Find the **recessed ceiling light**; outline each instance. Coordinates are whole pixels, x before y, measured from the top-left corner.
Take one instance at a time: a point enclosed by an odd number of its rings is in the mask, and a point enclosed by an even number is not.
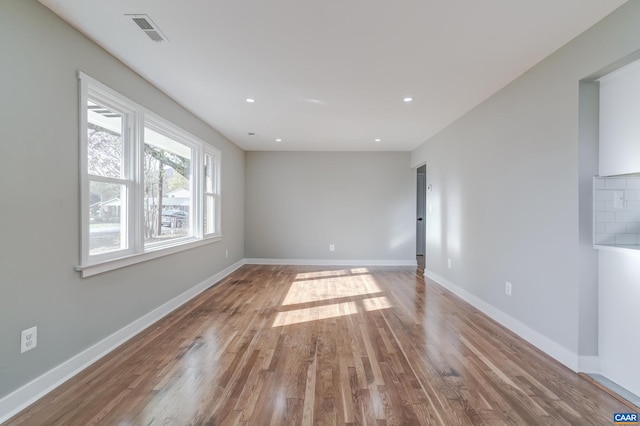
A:
[[[381,142],[381,139],[379,138],[377,138],[373,141],[377,142]]]
[[[276,142],[282,142],[282,139],[280,138],[275,139]]]
[[[409,103],[407,102],[412,102],[413,100],[413,98],[411,97],[406,97],[402,99],[404,100],[402,101]]]
[[[252,98],[248,98],[247,97],[246,102],[250,103],[254,103],[255,101],[256,100]]]
[[[251,136],[255,136],[255,133],[253,132],[249,132],[248,135]]]

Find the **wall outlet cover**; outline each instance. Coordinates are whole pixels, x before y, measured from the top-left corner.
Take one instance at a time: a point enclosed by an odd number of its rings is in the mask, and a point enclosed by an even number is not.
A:
[[[37,326],[21,331],[21,353],[34,349],[37,345]]]

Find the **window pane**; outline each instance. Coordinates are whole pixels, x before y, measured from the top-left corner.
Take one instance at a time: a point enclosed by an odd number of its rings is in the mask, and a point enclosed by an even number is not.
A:
[[[168,241],[175,238],[193,235],[190,216],[192,210],[191,181],[191,161],[192,155],[191,148],[150,129],[145,128],[144,133],[145,140],[144,153],[144,209],[145,243]]]
[[[107,183],[92,181],[90,183],[90,203],[89,246],[90,256],[127,248],[125,234],[126,230],[125,215],[123,211],[121,200],[126,200],[126,189],[125,185]]]
[[[205,154],[205,192],[211,193],[215,192],[213,190],[213,160],[211,154]]]
[[[204,233],[207,234],[215,233],[215,200],[214,196],[208,195],[205,196],[204,211]]]
[[[122,174],[123,142],[122,133],[123,119],[122,115],[92,101],[88,101],[87,105],[88,127],[88,173],[94,175],[116,178],[120,178]]]

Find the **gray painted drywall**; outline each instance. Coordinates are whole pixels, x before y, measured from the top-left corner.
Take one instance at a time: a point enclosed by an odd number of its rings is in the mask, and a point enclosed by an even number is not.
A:
[[[586,312],[593,311],[593,292],[590,283],[585,290],[580,283],[583,278],[579,220],[580,167],[579,140],[579,81],[639,49],[640,44],[640,2],[629,2],[560,49],[412,152],[412,165],[427,164],[427,180],[434,190],[427,195],[434,212],[428,224],[427,268],[556,342],[575,354],[592,355],[595,340],[592,319],[585,319]],[[507,297],[504,292],[505,280],[513,282],[513,296]],[[447,256],[453,259],[453,269],[446,269]]]
[[[126,325],[244,257],[244,152],[195,117],[34,0],[9,0],[0,2],[0,121],[0,201],[0,359],[0,397],[4,396]],[[84,279],[73,269],[79,260],[78,84],[76,74],[79,69],[222,150],[222,221],[223,241]],[[20,330],[38,325],[38,348],[20,355]],[[229,259],[224,256],[225,248],[229,250]]]
[[[246,254],[248,258],[372,260],[415,260],[415,169],[409,168],[410,152],[246,152]],[[329,244],[335,244],[335,252],[329,252]]]
[[[598,252],[593,247],[593,177],[598,175],[599,87],[597,82],[592,80],[587,80],[579,82],[579,245],[579,311],[579,354],[583,356],[598,356]]]

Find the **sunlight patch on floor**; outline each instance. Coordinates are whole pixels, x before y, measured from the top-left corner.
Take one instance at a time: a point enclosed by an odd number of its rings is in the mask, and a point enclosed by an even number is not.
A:
[[[302,280],[293,282],[282,304],[289,305],[320,301],[324,300],[380,293],[381,291],[373,278],[368,274],[366,275],[341,277],[317,278],[309,280]],[[298,277],[304,274],[298,274]]]
[[[347,302],[341,303],[288,311],[278,313],[274,321],[273,327],[277,327],[294,324],[331,318],[339,317],[347,315],[352,315],[358,313],[358,310],[355,302]]]
[[[329,270],[299,273],[296,276],[296,280],[305,280],[319,278],[341,276],[345,276],[349,274],[349,270],[340,269],[342,270]]]
[[[387,309],[393,307],[393,306],[386,296],[371,298],[362,300],[362,303],[366,311],[374,311],[383,309]]]
[[[374,311],[393,307],[390,301],[384,296],[382,291],[371,274],[368,268],[352,268],[348,270],[330,270],[300,273],[296,275],[281,305],[287,306],[317,302],[327,303],[326,305],[282,311],[277,314],[272,327],[277,327],[356,314],[362,312]],[[338,303],[341,299],[350,298],[355,300]]]

